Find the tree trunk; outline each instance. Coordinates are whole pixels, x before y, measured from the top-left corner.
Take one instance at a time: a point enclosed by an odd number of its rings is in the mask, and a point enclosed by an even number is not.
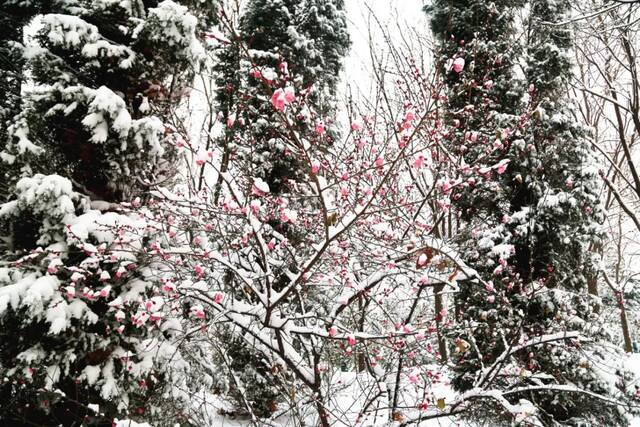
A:
[[[629,324],[623,294],[618,292],[617,296],[618,302],[618,306],[620,310],[620,319],[624,341],[624,348],[625,352],[630,353],[633,351],[632,343],[632,339]]]
[[[599,276],[597,267],[592,266],[587,273],[587,282],[588,292],[593,298],[594,303],[593,308],[594,313],[600,314],[601,310],[600,298],[599,294],[598,281],[598,276]],[[599,244],[592,244],[590,250],[590,252],[594,254],[602,254],[602,246]]]
[[[322,395],[318,392],[316,392],[318,396],[316,402],[316,407],[318,412],[320,425],[323,427],[330,427],[329,416],[329,415],[322,401]]]
[[[439,284],[434,286],[434,294],[435,306],[434,304],[435,313],[438,344],[438,349],[441,356],[441,361],[445,364],[448,360],[448,353],[446,339],[442,332],[443,325],[442,324],[443,319],[440,313],[445,309],[442,291],[444,290],[444,284]]]

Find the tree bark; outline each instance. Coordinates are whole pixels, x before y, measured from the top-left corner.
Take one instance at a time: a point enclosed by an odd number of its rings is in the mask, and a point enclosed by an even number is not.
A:
[[[446,339],[442,331],[443,326],[441,312],[445,309],[442,291],[444,290],[444,284],[439,284],[434,286],[434,298],[435,302],[434,304],[437,334],[438,344],[438,349],[441,357],[441,361],[445,364],[448,360],[448,353]]]
[[[629,353],[633,352],[632,339],[628,319],[623,295],[620,291],[616,296],[618,301],[618,305],[620,312],[620,319],[624,341],[624,348],[625,352]]]

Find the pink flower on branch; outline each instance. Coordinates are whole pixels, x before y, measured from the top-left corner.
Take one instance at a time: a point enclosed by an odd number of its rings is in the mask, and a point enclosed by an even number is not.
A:
[[[458,57],[453,62],[452,66],[452,70],[456,73],[460,73],[464,70],[465,62],[464,58]]]

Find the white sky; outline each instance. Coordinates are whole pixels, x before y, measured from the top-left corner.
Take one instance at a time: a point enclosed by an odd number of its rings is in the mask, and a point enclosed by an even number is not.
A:
[[[415,39],[415,33],[427,34],[429,30],[428,25],[428,18],[422,10],[425,0],[345,0],[345,4],[352,45],[351,50],[345,61],[342,87],[345,91],[349,85],[355,98],[361,95],[368,96],[372,91],[372,66],[370,52],[369,27],[373,41],[373,47],[377,55],[383,55],[387,49],[380,29],[381,25],[396,41],[402,36],[411,39]]]

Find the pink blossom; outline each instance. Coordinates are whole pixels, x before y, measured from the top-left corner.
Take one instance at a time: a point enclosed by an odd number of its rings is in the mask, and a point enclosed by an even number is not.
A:
[[[125,275],[127,271],[125,267],[121,266],[117,269],[115,276],[116,276],[116,279],[119,279]]]
[[[125,327],[124,325],[120,325],[116,330],[117,332],[121,334],[124,331]]]
[[[348,344],[351,346],[355,346],[357,342],[355,336],[351,334],[350,333],[347,337]]]
[[[48,266],[47,271],[49,274],[55,274],[59,271],[58,267],[64,264],[62,262],[59,258],[55,258],[50,262]]]
[[[317,174],[319,172],[320,168],[320,162],[316,161],[313,161],[312,164],[311,170],[313,174]]]
[[[261,179],[259,178],[255,178],[252,188],[252,193],[257,196],[262,196],[270,191],[268,184]]]
[[[202,265],[198,264],[194,267],[194,271],[197,277],[200,278],[204,275],[204,268]]]
[[[459,73],[463,71],[465,65],[465,61],[464,58],[460,57],[458,57],[453,61],[452,70],[457,73]]]
[[[252,69],[250,72],[250,75],[255,78],[258,79],[262,78],[261,77],[261,73],[260,70],[256,69]]]
[[[375,166],[379,168],[381,168],[384,164],[384,159],[380,156],[378,156],[375,161]]]
[[[223,294],[218,292],[214,296],[214,302],[218,304],[220,304],[222,302],[223,298]]]
[[[71,276],[70,278],[72,282],[76,283],[80,281],[85,279],[85,276],[82,274],[78,272],[74,272]]]
[[[100,290],[99,296],[104,298],[108,297],[109,294],[111,289],[111,286],[107,285]]]
[[[76,290],[74,286],[66,286],[65,289],[67,297],[72,298],[74,298],[76,295]]]
[[[234,113],[232,114],[231,114],[227,117],[227,121],[226,123],[228,128],[234,127],[233,126],[236,120],[236,114]]]
[[[494,166],[495,169],[498,174],[503,174],[506,170],[507,166],[510,162],[510,160],[508,159],[504,159]]]
[[[195,312],[194,311],[196,317],[200,319],[205,319],[205,314],[203,310],[201,309],[196,309]]]
[[[287,62],[284,61],[279,64],[279,71],[283,74],[288,74],[288,66]]]
[[[282,88],[278,88],[273,94],[270,100],[272,104],[277,110],[284,111],[285,105],[287,104],[285,96],[284,91]]]
[[[421,168],[423,165],[425,160],[423,155],[419,155],[414,159],[413,166],[417,168]]]
[[[484,83],[484,88],[487,90],[491,90],[493,88],[494,84],[495,83],[491,80],[489,80]]]
[[[426,266],[428,262],[428,258],[427,254],[423,253],[418,257],[417,263],[418,267],[422,267]]]
[[[286,208],[284,209],[283,209],[280,215],[280,219],[284,222],[286,222],[295,223],[297,219],[297,212]]]
[[[568,189],[572,189],[574,184],[573,178],[569,177],[565,182],[565,184]]]
[[[108,271],[104,270],[106,271],[102,271],[100,275],[99,280],[103,282],[111,279],[111,277]]]
[[[355,122],[355,121],[351,123],[351,130],[353,131],[357,131],[361,129],[361,125],[357,122]]]
[[[260,210],[261,206],[261,204],[259,200],[252,200],[250,204],[251,210],[254,215],[258,214]]]
[[[200,150],[197,155],[196,159],[196,163],[199,167],[200,166],[204,165],[208,159],[213,157],[213,153],[211,151],[201,150]]]
[[[326,131],[324,123],[322,121],[318,121],[315,126],[315,130],[318,135],[323,135]]]
[[[270,251],[273,251],[276,245],[276,241],[273,237],[268,243],[267,246]]]
[[[286,104],[289,104],[294,101],[295,97],[295,91],[293,87],[291,86],[287,86],[284,90],[284,96]]]
[[[412,384],[416,384],[418,381],[418,377],[416,373],[411,373],[408,377],[410,383]]]
[[[406,112],[404,119],[405,122],[412,122],[414,121],[416,117],[414,112],[411,110],[410,110]]]
[[[338,328],[337,328],[334,326],[333,326],[329,328],[329,336],[331,337],[335,337],[338,333]]]

